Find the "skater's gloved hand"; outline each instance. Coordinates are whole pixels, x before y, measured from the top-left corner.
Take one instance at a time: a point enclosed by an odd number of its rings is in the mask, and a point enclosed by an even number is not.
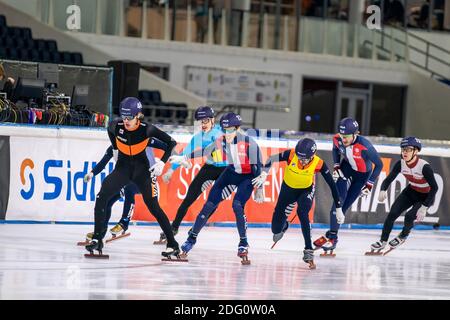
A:
[[[119,153],[118,149],[113,149],[113,158],[116,163],[118,159],[118,151]]]
[[[336,215],[337,223],[339,224],[343,224],[345,220],[345,215],[343,213],[342,208],[336,208]]]
[[[173,174],[174,171],[171,167],[162,177],[164,183],[167,184],[168,184]]]
[[[94,173],[90,172],[84,176],[83,180],[86,184],[87,183],[92,179],[93,175],[93,174]]]
[[[261,188],[257,188],[255,191],[255,202],[260,204],[264,202],[264,191],[262,187]]]
[[[416,220],[414,221],[418,222],[422,222],[425,217],[428,209],[429,208],[423,205],[418,209],[416,216]]]
[[[263,186],[266,180],[268,175],[267,172],[263,171],[259,176],[253,179],[252,180],[252,184],[253,184],[255,188],[259,188]]]
[[[178,164],[182,166],[187,169],[189,169],[193,166],[192,165],[188,158],[184,155],[173,155],[169,157],[169,162],[174,164]]]
[[[378,198],[379,203],[380,202],[384,202],[386,200],[387,196],[387,191],[380,191]]]
[[[332,175],[333,179],[335,182],[340,178],[344,179],[342,180],[347,180],[347,179],[344,175],[341,169],[339,164],[335,164],[334,166],[334,170]]]
[[[373,187],[373,184],[372,184],[368,182],[366,184],[361,191],[360,197],[365,197],[369,195]]]
[[[161,175],[163,171],[165,163],[160,160],[159,158],[155,158],[155,164],[151,167],[149,171],[156,177]]]

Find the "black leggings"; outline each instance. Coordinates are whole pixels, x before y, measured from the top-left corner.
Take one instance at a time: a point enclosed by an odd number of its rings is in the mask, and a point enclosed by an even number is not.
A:
[[[170,223],[166,215],[159,205],[157,195],[156,183],[153,181],[147,166],[139,165],[135,165],[129,167],[117,166],[111,174],[106,177],[97,196],[95,206],[95,220],[94,239],[103,239],[107,231],[107,224],[109,219],[107,209],[108,202],[118,193],[122,187],[131,182],[135,183],[143,197],[144,202],[151,213],[156,219],[166,236],[168,241],[168,247],[177,247],[178,245],[171,230]]]
[[[182,221],[186,214],[188,209],[196,200],[202,192],[220,176],[226,167],[218,167],[209,164],[205,164],[200,170],[190,185],[188,189],[187,194],[177,211],[176,217],[172,223],[172,229],[178,229]]]
[[[409,234],[411,230],[414,226],[414,222],[418,210],[429,194],[425,193],[420,193],[414,190],[408,185],[400,194],[396,199],[392,205],[391,209],[384,223],[383,229],[381,237],[381,241],[388,241],[391,232],[395,221],[403,212],[412,206],[410,210],[406,212],[404,222],[404,226],[401,233],[401,237],[406,238]]]

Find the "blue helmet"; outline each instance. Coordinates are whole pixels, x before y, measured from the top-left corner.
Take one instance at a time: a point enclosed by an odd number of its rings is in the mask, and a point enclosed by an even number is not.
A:
[[[422,146],[421,141],[417,138],[412,136],[408,136],[408,137],[403,138],[400,144],[401,149],[402,148],[407,147],[414,147],[418,149],[418,151],[421,151]]]
[[[201,106],[197,108],[194,115],[195,120],[201,120],[209,118],[213,118],[215,117],[215,113],[213,109],[211,107],[207,106]]]
[[[359,129],[359,127],[358,122],[349,117],[347,118],[343,118],[339,123],[339,133],[345,135],[355,134]]]
[[[232,112],[231,112],[222,116],[220,120],[220,124],[223,130],[224,129],[232,127],[237,127],[241,125],[241,120],[242,120],[240,116]]]
[[[300,140],[299,140],[295,148],[295,152],[298,158],[301,159],[308,159],[312,158],[315,154],[317,150],[317,146],[314,140],[313,140],[309,138],[304,138]]]
[[[121,116],[132,117],[136,116],[138,113],[142,112],[142,105],[140,101],[137,98],[133,97],[126,97],[121,101],[120,106],[120,114]]]

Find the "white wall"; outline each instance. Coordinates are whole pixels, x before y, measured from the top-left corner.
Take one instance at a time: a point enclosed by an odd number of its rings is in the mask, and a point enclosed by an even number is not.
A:
[[[73,36],[101,51],[114,54],[116,58],[136,60],[137,61],[170,64],[170,82],[177,86],[185,88],[185,66],[189,65],[225,68],[233,68],[260,71],[292,74],[291,112],[290,113],[270,111],[258,111],[257,124],[258,128],[277,128],[291,130],[298,130],[300,121],[302,77],[328,78],[400,85],[408,85],[408,69],[406,65],[386,62],[330,56],[268,50],[264,51],[259,49],[232,47],[226,47],[191,43],[169,42],[158,40],[147,40],[127,37],[123,37],[78,33]]]
[[[410,80],[407,97],[407,102],[408,108],[405,121],[405,135],[415,135],[429,139],[450,140],[450,87],[437,81],[430,81],[428,77],[414,71],[410,71]]]

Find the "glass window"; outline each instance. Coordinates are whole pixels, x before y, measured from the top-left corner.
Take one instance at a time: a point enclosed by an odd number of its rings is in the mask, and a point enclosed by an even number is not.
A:
[[[334,133],[334,120],[336,100],[337,85],[337,81],[328,81],[312,79],[304,79],[303,84],[302,102],[301,109],[300,130],[303,131],[329,133]]]
[[[403,126],[404,128],[403,116],[405,88],[403,87],[398,87],[383,85],[373,85],[372,105],[371,114],[370,135],[381,135],[391,137],[399,137],[403,135]]]

